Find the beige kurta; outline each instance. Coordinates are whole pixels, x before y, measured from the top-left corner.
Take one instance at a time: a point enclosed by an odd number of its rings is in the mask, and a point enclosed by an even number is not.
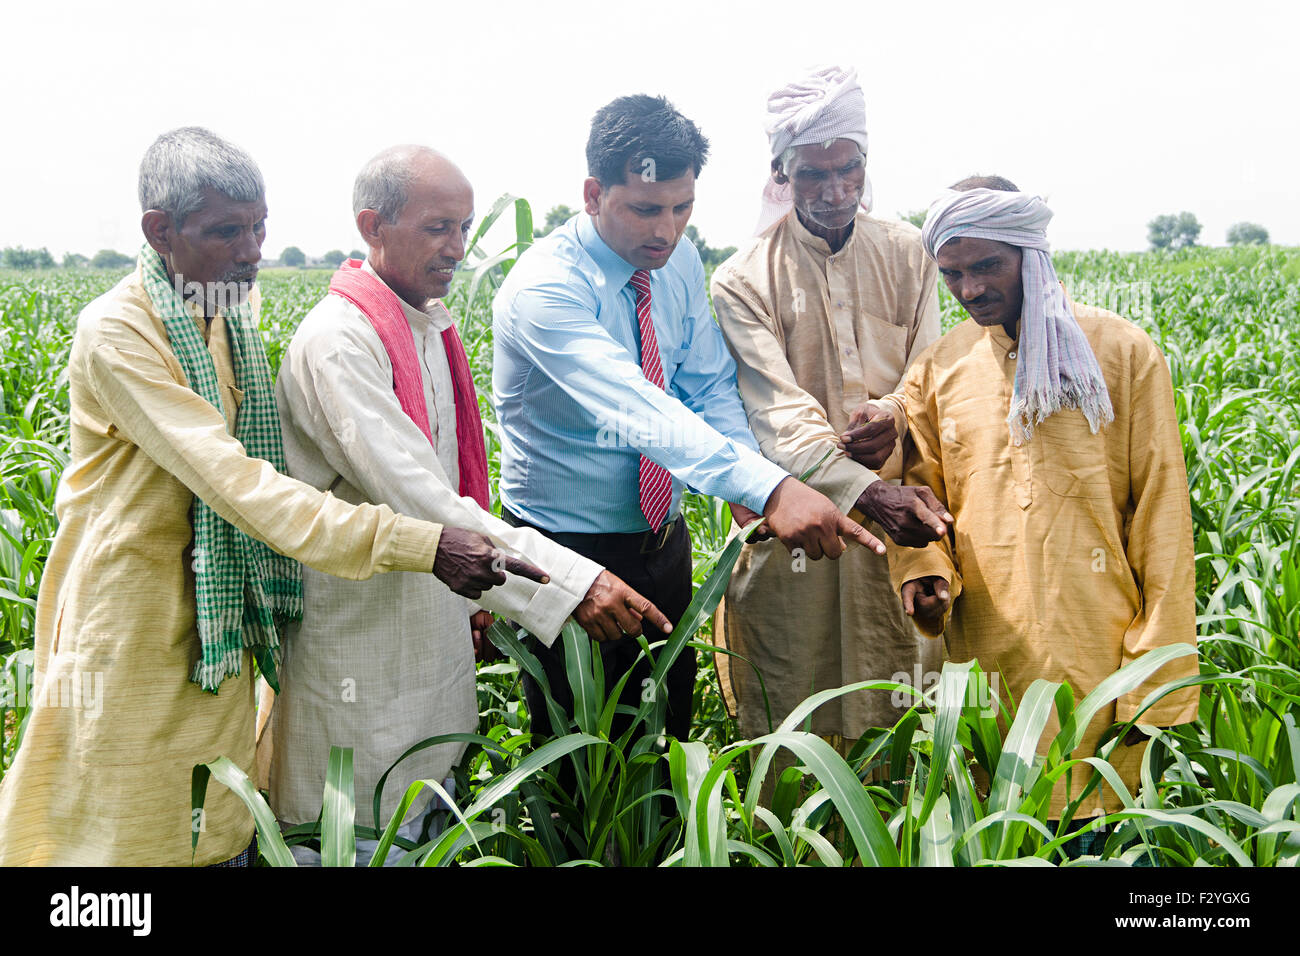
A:
[[[22,747],[0,787],[0,865],[189,865],[191,861],[190,781],[193,765],[225,755],[251,775],[254,755],[253,669],[246,654],[239,677],[227,678],[214,696],[188,680],[199,651],[195,615],[190,508],[196,493],[224,518],[295,559],[355,579],[380,571],[431,569],[441,527],[398,515],[384,507],[353,508],[246,456],[231,434],[238,400],[223,320],[214,318],[209,339],[225,408],[220,412],[189,388],[137,271],[87,307],[80,316],[70,358],[71,459],[62,477],[56,503],[60,526],[43,573],[36,619],[34,703]],[[201,865],[227,860],[246,848],[253,834],[252,817],[231,791],[212,782],[194,862]]]
[[[858,404],[895,393],[911,360],[938,337],[937,273],[912,226],[858,215],[850,239],[836,253],[791,215],[720,266],[713,279],[713,300],[720,325],[738,365],[738,384],[751,427],[764,456],[796,476],[832,454],[808,481],[847,513],[876,475],[839,450],[836,443]],[[745,546],[727,592],[719,629],[726,645],[761,670],[775,725],[811,693],[853,682],[906,675],[910,681],[939,666],[939,651],[919,637],[890,586],[886,559],[855,545],[837,562],[796,560],[776,539]],[[826,704],[813,715],[814,731],[854,738],[870,727],[892,724],[902,712],[885,692],[857,693]],[[746,737],[767,732],[768,724],[758,680],[751,666],[718,654],[719,669],[737,705],[741,731]],[[884,480],[899,477],[899,450],[879,471]],[[900,399],[895,397],[896,421],[900,435],[906,430]]]
[[[1037,426],[1031,441],[1015,447],[1006,424],[1016,368],[1016,345],[1000,326],[984,329],[968,318],[918,359],[906,378],[905,395],[910,428],[904,476],[909,484],[928,484],[955,516],[955,551],[946,540],[921,550],[890,548],[893,585],[934,573],[954,582],[955,598],[945,636],[952,661],[978,660],[985,673],[1002,675],[1001,697],[1019,699],[1035,678],[1070,683],[1078,700],[1119,667],[1155,647],[1196,640],[1193,542],[1187,481],[1169,373],[1162,355],[1144,331],[1114,313],[1075,304],[1074,312],[1096,355],[1108,387],[1116,419],[1093,435],[1078,409],[1059,411]],[[1141,687],[1098,713],[1074,756],[1092,756],[1103,731],[1117,720],[1130,720],[1147,692],[1198,671],[1194,654],[1169,663]],[[1193,720],[1199,692],[1193,687],[1168,696],[1141,717],[1143,724],[1166,726]],[[1142,748],[1117,746],[1112,759],[1127,787],[1136,794]],[[1054,712],[1039,747],[1045,753],[1059,726]],[[1075,817],[1093,816],[1100,808],[1096,792]],[[1063,786],[1053,796],[1052,815],[1058,817],[1066,802]],[[1103,785],[1107,812],[1121,806],[1116,794]],[[1088,778],[1078,772],[1073,786],[1076,794]]]
[[[432,303],[426,312],[401,303],[412,333],[433,445],[402,409],[394,392],[392,363],[372,323],[348,300],[329,294],[303,319],[288,348],[276,383],[288,473],[347,501],[383,503],[404,514],[490,535],[499,546],[543,568],[552,580],[544,586],[515,575],[482,595],[477,604],[518,622],[549,645],[600,572],[600,567],[528,529],[513,528],[460,495],[454,387],[442,336],[453,320],[441,303]],[[304,617],[290,626],[272,721],[271,804],[279,819],[293,823],[314,821],[319,814],[330,745],[353,747],[356,798],[367,814],[378,779],[410,746],[436,734],[476,731],[478,722],[475,670],[468,617],[473,606],[430,575],[391,574],[353,583],[308,569],[304,571]],[[386,784],[381,811],[385,823],[413,779],[444,779],[466,745],[450,742],[406,758]],[[431,791],[424,790],[411,811],[424,807]]]

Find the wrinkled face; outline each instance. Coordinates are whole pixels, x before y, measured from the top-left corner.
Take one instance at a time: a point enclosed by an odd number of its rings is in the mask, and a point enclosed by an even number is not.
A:
[[[458,170],[448,164],[423,163],[418,165],[407,191],[407,201],[393,222],[378,221],[376,244],[371,245],[370,260],[377,274],[407,303],[421,310],[429,300],[443,297],[449,291],[456,265],[465,257],[466,243],[473,220],[473,195],[471,185]]]
[[[1021,273],[1021,251],[1019,247],[998,241],[980,238],[960,237],[948,241],[939,249],[936,256],[939,270],[950,291],[977,324],[984,326],[1014,326],[1020,319],[1023,297]]]
[[[861,202],[865,186],[865,157],[857,144],[849,139],[836,139],[828,149],[817,143],[796,147],[794,157],[785,173],[792,185],[794,204],[802,222],[810,229],[816,226],[824,230],[840,230],[852,223]]]
[[[264,199],[247,202],[233,200],[213,188],[204,190],[204,206],[188,215],[180,227],[168,229],[169,249],[167,255],[174,277],[182,277],[187,289],[194,282],[209,290],[216,288],[222,294],[224,303],[231,306],[242,304],[257,276],[265,230],[267,207]]]
[[[688,168],[683,175],[671,180],[648,180],[635,170],[626,171],[624,183],[607,186],[590,176],[584,184],[585,211],[593,216],[596,229],[604,242],[623,259],[637,269],[657,269],[666,264],[688,225],[695,196],[695,178],[693,170]]]

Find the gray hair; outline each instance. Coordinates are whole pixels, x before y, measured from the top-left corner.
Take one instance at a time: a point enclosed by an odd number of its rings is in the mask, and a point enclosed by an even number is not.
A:
[[[364,209],[373,209],[385,222],[392,222],[397,219],[408,198],[407,191],[414,177],[412,158],[419,154],[437,154],[432,150],[423,146],[406,145],[389,148],[371,158],[358,174],[354,184],[353,199],[353,214],[354,218]]]
[[[265,191],[263,178],[256,164],[244,150],[224,140],[203,127],[183,127],[163,133],[150,146],[141,162],[139,178],[139,195],[142,211],[158,209],[167,213],[178,228],[191,213],[202,208],[204,190],[210,188],[235,201],[250,202],[263,198]]]

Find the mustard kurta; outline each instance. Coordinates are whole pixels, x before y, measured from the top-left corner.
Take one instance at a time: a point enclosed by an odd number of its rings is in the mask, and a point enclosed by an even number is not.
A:
[[[1037,425],[1031,441],[1013,446],[1007,423],[1017,358],[1016,345],[1000,326],[983,328],[968,318],[917,359],[904,386],[908,425],[905,483],[929,485],[955,516],[955,551],[946,540],[920,550],[891,547],[889,555],[893,585],[935,573],[953,582],[955,598],[945,636],[951,661],[977,660],[986,674],[1002,674],[1001,698],[1019,700],[1034,679],[1071,683],[1077,701],[1118,668],[1154,647],[1196,641],[1193,542],[1187,481],[1169,373],[1163,357],[1145,331],[1113,313],[1076,304],[1073,310],[1100,364],[1116,418],[1094,435],[1078,409],[1061,410]],[[1074,756],[1092,756],[1104,730],[1117,720],[1130,720],[1144,696],[1161,685],[1198,672],[1195,656],[1171,661],[1139,689],[1098,713]],[[1140,718],[1143,724],[1167,726],[1195,719],[1199,692],[1194,687],[1167,696]],[[1129,790],[1136,794],[1142,748],[1118,745],[1111,759]],[[1081,820],[1103,809],[1095,792],[1075,816]],[[1044,753],[1059,728],[1054,712],[1039,745]],[[1067,801],[1059,785],[1052,800],[1052,816],[1058,818]],[[1105,811],[1119,809],[1120,799],[1103,784]],[[1075,773],[1074,793],[1087,782],[1087,774]]]
[[[847,429],[851,412],[864,401],[883,398],[896,391],[911,360],[939,336],[935,265],[925,255],[915,228],[858,214],[849,240],[833,254],[825,240],[809,232],[794,212],[719,267],[713,279],[713,300],[720,326],[738,365],[738,384],[752,430],[765,457],[798,476],[832,453],[807,482],[847,513],[876,475],[837,448],[838,436]],[[853,682],[907,675],[910,681],[940,665],[940,650],[919,636],[890,586],[886,559],[854,544],[839,560],[797,561],[777,540],[745,546],[726,594],[719,630],[727,648],[745,657],[761,670],[775,725],[811,693]],[[891,725],[903,711],[883,692],[850,694],[821,706],[811,725],[817,733],[857,738],[869,727]],[[769,730],[760,686],[752,666],[719,654],[719,670],[737,706],[741,733],[753,737]],[[900,451],[880,469],[880,478],[895,479],[900,475]],[[900,435],[906,431],[900,397],[892,402]]]
[[[431,569],[441,526],[395,515],[387,507],[353,507],[278,473],[267,462],[248,458],[231,433],[241,394],[235,385],[224,321],[213,318],[208,339],[225,408],[220,412],[190,389],[137,270],[81,313],[69,361],[72,452],[55,500],[60,526],[44,571],[37,607],[33,707],[22,746],[0,786],[0,865],[189,865],[191,861],[190,780],[193,765],[225,755],[253,775],[253,680],[247,653],[239,676],[226,679],[215,696],[188,680],[198,656],[190,511],[195,494],[243,531],[297,559],[339,576],[362,578],[379,571]],[[245,849],[253,835],[252,817],[234,794],[215,781],[210,784],[194,862],[201,865],[227,860]]]

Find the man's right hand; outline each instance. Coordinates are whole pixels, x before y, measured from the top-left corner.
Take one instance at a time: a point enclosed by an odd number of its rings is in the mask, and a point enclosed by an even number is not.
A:
[[[455,527],[444,527],[439,538],[432,573],[456,594],[475,600],[486,590],[506,582],[506,571],[543,584],[550,582],[547,573],[526,562],[502,552],[483,534]]]
[[[787,477],[779,483],[769,497],[764,510],[768,528],[790,551],[800,547],[808,557],[815,560],[824,556],[837,560],[846,549],[841,534],[882,555],[886,550],[884,544],[868,531],[845,515],[826,497],[793,477]]]
[[[897,486],[882,480],[870,484],[856,502],[857,507],[868,517],[877,522],[897,544],[908,547],[922,547],[947,535],[953,517],[939,501],[930,488],[922,486]]]
[[[950,603],[950,591],[948,581],[941,576],[933,575],[910,580],[902,584],[901,595],[904,609],[907,614],[933,625],[932,630],[937,630]]]
[[[648,619],[655,628],[669,634],[672,630],[672,624],[651,602],[607,570],[602,570],[571,615],[590,637],[600,642],[617,640],[625,636],[635,636],[642,634],[642,618]]]

